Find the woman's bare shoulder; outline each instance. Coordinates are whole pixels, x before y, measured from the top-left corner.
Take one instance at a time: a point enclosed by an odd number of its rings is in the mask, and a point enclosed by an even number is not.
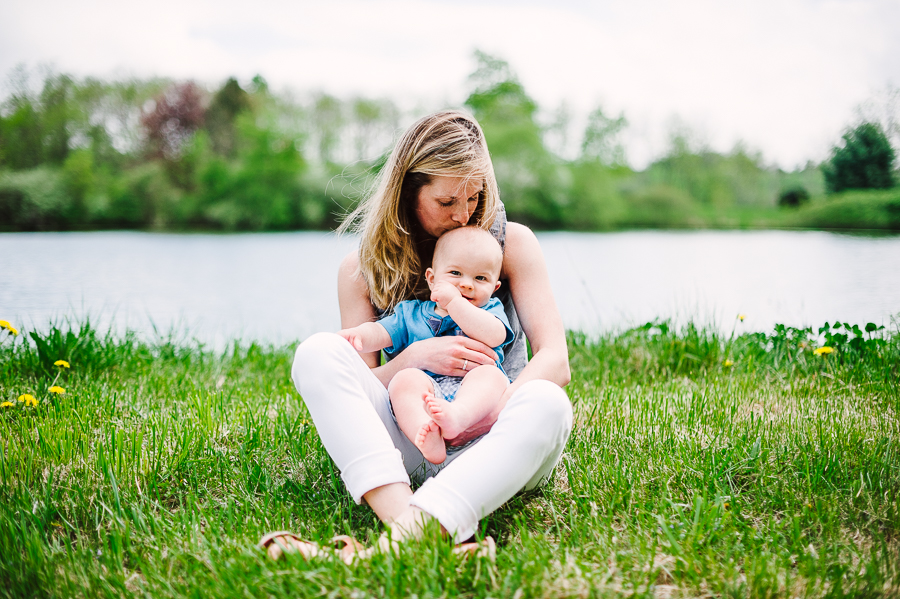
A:
[[[338,270],[339,276],[344,276],[351,275],[357,272],[359,268],[359,257],[358,252],[354,250],[345,255],[340,264]]]
[[[502,270],[503,279],[513,276],[531,261],[537,259],[542,259],[542,253],[537,238],[531,229],[519,223],[507,222],[504,259]]]

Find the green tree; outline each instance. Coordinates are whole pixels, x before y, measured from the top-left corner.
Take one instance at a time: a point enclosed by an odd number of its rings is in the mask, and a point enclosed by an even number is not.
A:
[[[29,84],[30,74],[24,65],[19,65],[9,75],[9,85],[13,93],[4,101],[0,113],[0,166],[6,166],[14,170],[33,168],[39,166],[44,161],[43,142],[43,130],[41,121],[39,101],[31,93]]]
[[[310,201],[301,184],[301,178],[307,166],[297,147],[296,140],[287,137],[272,123],[259,122],[248,112],[237,119],[237,159],[230,162],[214,155],[200,171],[199,209],[206,224],[232,230],[237,229],[264,230],[295,228],[316,228],[325,217],[323,207]]]
[[[312,126],[317,143],[317,148],[320,161],[326,164],[334,163],[337,158],[341,134],[344,124],[343,105],[341,100],[327,94],[321,94],[315,99],[312,109]]]
[[[830,192],[838,192],[849,189],[887,189],[895,184],[892,171],[895,153],[880,125],[876,123],[864,122],[855,128],[846,132],[843,136],[843,146],[834,146],[830,160],[823,167],[827,187]]]
[[[528,95],[506,62],[476,50],[477,69],[469,78],[475,88],[465,102],[483,127],[490,150],[502,196],[511,218],[525,223],[547,228],[559,226],[563,219],[566,201],[557,161],[543,144],[543,131],[536,121],[537,105]]]
[[[600,106],[589,114],[581,149],[583,160],[595,160],[609,166],[623,165],[625,161],[624,150],[619,139],[621,132],[626,128],[628,123],[623,114],[613,118],[606,115]]]
[[[62,164],[68,156],[75,112],[72,100],[74,83],[68,75],[50,75],[45,80],[41,96],[43,140],[45,161],[54,164]]]
[[[209,134],[213,150],[222,155],[230,157],[235,156],[235,120],[238,115],[250,108],[249,95],[241,87],[236,78],[231,77],[214,96],[204,118],[204,126]]]
[[[34,105],[28,98],[22,98],[12,103],[11,114],[5,117],[0,114],[0,165],[5,165],[15,170],[27,169],[39,166],[43,161],[42,129],[39,114]]]

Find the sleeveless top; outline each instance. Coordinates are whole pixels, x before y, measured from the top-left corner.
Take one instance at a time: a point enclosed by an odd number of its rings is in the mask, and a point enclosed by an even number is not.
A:
[[[508,280],[501,279],[501,287],[492,295],[500,300],[509,321],[510,327],[514,335],[513,341],[504,349],[505,355],[503,362],[503,368],[511,380],[515,380],[527,363],[527,353],[526,338],[518,318],[509,288]],[[501,203],[493,224],[489,231],[499,243],[503,252],[505,253],[506,230],[507,220],[505,208]],[[384,315],[384,311],[373,306],[379,319]]]

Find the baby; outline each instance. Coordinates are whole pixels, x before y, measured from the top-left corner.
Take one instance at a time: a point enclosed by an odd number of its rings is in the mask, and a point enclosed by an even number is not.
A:
[[[435,464],[443,463],[448,455],[445,440],[452,440],[471,427],[489,418],[495,419],[500,399],[510,381],[500,365],[503,359],[502,347],[511,342],[514,336],[500,300],[490,297],[500,286],[499,278],[503,256],[499,244],[490,233],[480,228],[468,226],[450,230],[439,238],[435,247],[432,266],[426,270],[426,280],[431,290],[431,301],[412,300],[399,303],[392,314],[378,321],[339,331],[340,335],[349,341],[358,352],[370,352],[382,349],[392,357],[414,342],[431,337],[450,335],[465,335],[492,347],[499,357],[496,365],[481,365],[464,361],[459,368],[468,371],[464,377],[440,375],[413,368],[402,370],[394,376],[388,388],[392,409],[401,430],[419,449],[428,461]]]

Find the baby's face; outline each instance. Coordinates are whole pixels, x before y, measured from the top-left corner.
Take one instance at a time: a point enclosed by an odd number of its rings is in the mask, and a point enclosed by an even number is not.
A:
[[[442,281],[455,286],[466,300],[478,307],[482,307],[488,303],[492,294],[500,285],[499,278],[502,262],[502,254],[496,240],[487,236],[472,236],[463,235],[457,236],[440,246],[434,257],[432,274],[429,278],[429,286],[433,289],[436,284]]]

